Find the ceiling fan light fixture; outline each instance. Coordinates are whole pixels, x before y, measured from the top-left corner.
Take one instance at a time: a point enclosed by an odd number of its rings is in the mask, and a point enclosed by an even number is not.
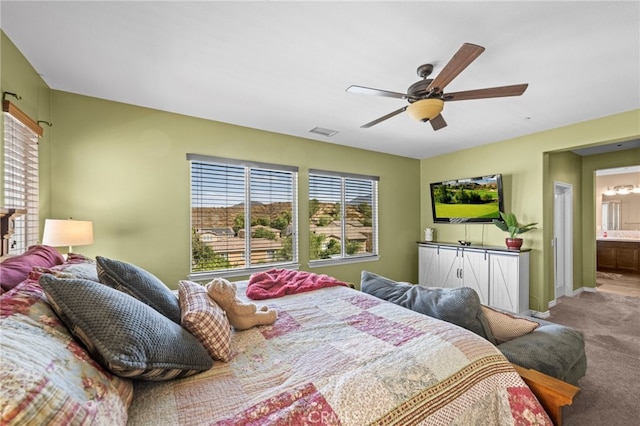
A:
[[[411,103],[407,108],[407,114],[413,119],[417,121],[425,122],[437,116],[442,112],[444,105],[444,101],[436,98],[431,98],[429,99],[424,99]]]

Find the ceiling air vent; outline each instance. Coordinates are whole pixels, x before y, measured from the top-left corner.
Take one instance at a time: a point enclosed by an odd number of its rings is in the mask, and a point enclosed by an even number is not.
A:
[[[323,136],[330,137],[338,133],[338,131],[320,127],[315,127],[308,132],[313,133],[315,133]]]

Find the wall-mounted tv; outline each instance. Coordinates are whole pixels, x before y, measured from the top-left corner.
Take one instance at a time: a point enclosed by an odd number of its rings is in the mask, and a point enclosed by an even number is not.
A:
[[[464,223],[468,222],[481,223],[489,223],[494,219],[500,219],[499,211],[504,211],[504,200],[501,174],[492,175],[439,182],[430,184],[433,219],[434,223]]]

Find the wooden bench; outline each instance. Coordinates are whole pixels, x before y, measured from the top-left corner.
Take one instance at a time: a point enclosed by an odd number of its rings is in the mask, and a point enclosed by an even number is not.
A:
[[[532,369],[528,369],[514,364],[512,364],[515,369],[532,391],[538,399],[555,425],[562,426],[562,407],[571,405],[575,396],[579,393],[580,388]]]

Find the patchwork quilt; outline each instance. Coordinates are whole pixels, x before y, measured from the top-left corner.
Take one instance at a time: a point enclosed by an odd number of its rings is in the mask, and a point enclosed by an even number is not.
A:
[[[184,425],[214,424],[227,425],[391,425],[498,424],[505,425],[552,424],[534,395],[497,349],[484,339],[458,326],[431,318],[355,290],[339,286],[265,300],[266,304],[278,310],[278,319],[274,324],[233,333],[233,359],[227,363],[217,361],[212,369],[191,377],[165,382],[135,382],[135,398],[129,410],[129,425],[169,424]],[[238,296],[245,301],[246,282],[239,282]]]

